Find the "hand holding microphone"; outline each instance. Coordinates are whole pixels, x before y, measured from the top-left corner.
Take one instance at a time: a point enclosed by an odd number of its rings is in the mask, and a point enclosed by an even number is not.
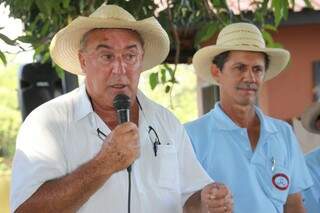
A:
[[[123,94],[118,94],[114,99],[113,104],[117,112],[118,121],[119,125],[115,127],[105,140],[100,153],[104,153],[104,156],[109,159],[112,164],[111,166],[115,172],[128,168],[126,169],[131,170],[131,164],[139,157],[140,151],[139,138],[139,134],[138,127],[134,123],[129,121],[130,115],[130,101],[129,97]]]

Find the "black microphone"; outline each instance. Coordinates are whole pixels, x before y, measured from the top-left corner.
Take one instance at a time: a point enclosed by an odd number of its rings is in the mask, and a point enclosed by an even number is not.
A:
[[[127,95],[123,94],[119,94],[117,95],[116,95],[113,101],[113,105],[116,110],[117,114],[118,122],[119,124],[127,122],[130,120],[130,99]]]
[[[130,121],[130,99],[127,95],[123,94],[120,94],[116,95],[113,101],[113,107],[116,109],[118,121],[119,124],[124,123]],[[128,172],[131,172],[131,165],[127,168]]]

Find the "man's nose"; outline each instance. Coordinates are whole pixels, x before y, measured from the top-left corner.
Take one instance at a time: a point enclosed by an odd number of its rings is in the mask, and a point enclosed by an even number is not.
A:
[[[245,73],[245,79],[250,82],[256,82],[257,80],[257,78],[254,73],[253,69],[251,69],[249,68]]]
[[[114,62],[112,72],[115,74],[125,74],[126,72],[126,66],[121,57],[116,57],[115,61]]]

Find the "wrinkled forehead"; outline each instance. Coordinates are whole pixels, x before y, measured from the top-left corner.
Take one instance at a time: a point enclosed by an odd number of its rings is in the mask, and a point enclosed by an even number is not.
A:
[[[118,34],[116,33],[123,34],[127,34],[125,35],[129,38],[136,39],[141,45],[142,48],[144,46],[144,42],[143,39],[140,34],[136,31],[131,29],[121,28],[94,28],[84,34],[80,42],[80,45],[81,49],[85,47],[87,44],[88,40],[92,39],[93,37],[97,37],[106,35],[111,34]]]

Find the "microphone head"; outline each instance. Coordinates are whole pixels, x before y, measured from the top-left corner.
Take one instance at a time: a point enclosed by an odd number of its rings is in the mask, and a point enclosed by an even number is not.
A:
[[[122,110],[129,109],[130,107],[130,99],[127,95],[123,94],[119,94],[117,95],[116,95],[113,101],[113,107],[117,110]]]

